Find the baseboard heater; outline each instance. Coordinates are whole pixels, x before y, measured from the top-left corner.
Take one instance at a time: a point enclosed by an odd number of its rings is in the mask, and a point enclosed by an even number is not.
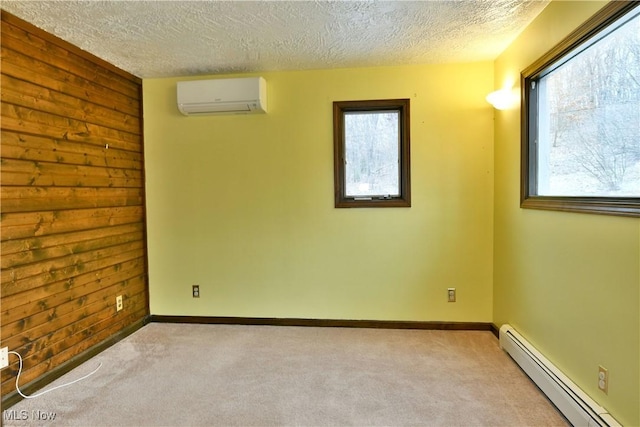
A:
[[[506,324],[500,328],[499,339],[501,348],[507,352],[522,369],[536,384],[573,426],[585,426],[589,427],[604,426],[621,426],[618,422],[602,407],[595,402],[539,352],[510,325]]]

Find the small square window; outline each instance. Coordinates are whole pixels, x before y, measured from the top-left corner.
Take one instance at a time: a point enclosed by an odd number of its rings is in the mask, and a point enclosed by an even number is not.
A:
[[[391,100],[353,101],[334,102],[334,165],[335,187],[335,207],[410,207],[409,148],[409,99]]]

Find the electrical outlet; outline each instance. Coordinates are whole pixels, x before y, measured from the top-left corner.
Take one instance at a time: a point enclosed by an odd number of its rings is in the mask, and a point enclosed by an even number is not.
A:
[[[456,289],[454,288],[448,288],[448,302],[456,302]]]
[[[608,383],[609,379],[608,375],[608,371],[605,367],[599,366],[598,375],[598,388],[606,394],[608,394]]]
[[[116,307],[117,311],[121,311],[123,308],[123,299],[122,295],[120,295],[116,297]]]
[[[0,349],[0,369],[4,368],[8,366],[8,347],[4,347]]]
[[[193,298],[199,298],[200,296],[200,294],[199,285],[193,285],[192,288],[192,294]]]

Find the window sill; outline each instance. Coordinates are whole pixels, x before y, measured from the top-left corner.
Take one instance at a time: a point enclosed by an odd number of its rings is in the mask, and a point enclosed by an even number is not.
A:
[[[361,199],[348,198],[344,199],[335,199],[335,208],[369,208],[376,207],[374,208],[383,207],[411,207],[411,202],[408,200],[397,198],[388,199],[382,198]]]
[[[618,198],[576,197],[552,197],[537,196],[525,198],[521,203],[521,208],[530,209],[548,210],[583,213],[635,217],[640,217],[640,198]]]

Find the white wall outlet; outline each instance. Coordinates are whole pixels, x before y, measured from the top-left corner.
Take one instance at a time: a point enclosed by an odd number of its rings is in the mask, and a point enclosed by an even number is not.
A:
[[[116,307],[117,311],[121,311],[123,308],[123,299],[122,295],[120,295],[116,297]]]
[[[456,302],[456,289],[454,288],[449,288],[447,289],[448,293],[448,302]]]
[[[598,388],[606,394],[608,394],[608,371],[605,367],[599,366],[598,375]]]
[[[0,369],[4,368],[8,366],[8,347],[4,347],[0,349]]]
[[[192,288],[192,294],[193,298],[199,298],[200,296],[200,294],[199,285],[193,285]]]

